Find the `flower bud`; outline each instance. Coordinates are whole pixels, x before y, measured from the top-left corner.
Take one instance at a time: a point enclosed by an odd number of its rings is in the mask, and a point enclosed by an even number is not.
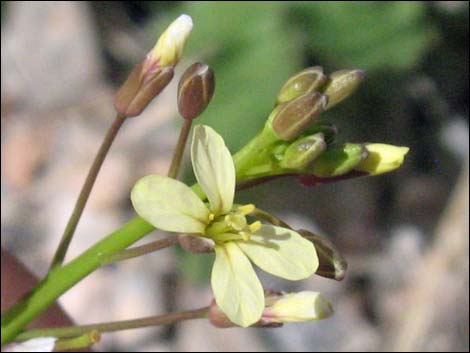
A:
[[[215,242],[212,239],[208,238],[182,234],[178,236],[178,241],[181,247],[185,250],[192,253],[207,253],[212,252],[215,246]]]
[[[333,145],[327,148],[327,150],[318,157],[309,167],[304,170],[305,174],[312,174],[318,177],[333,177],[342,175],[352,170],[362,161],[367,157],[368,153],[365,147],[361,144],[354,144],[348,143],[341,145]]]
[[[290,169],[303,169],[313,162],[326,148],[326,144],[324,140],[324,136],[320,131],[319,133],[309,136],[301,138],[293,142],[286,150],[280,164],[281,168]]]
[[[314,92],[320,88],[328,81],[328,77],[323,73],[323,68],[318,66],[308,68],[298,73],[287,80],[281,89],[277,97],[276,101],[276,105],[284,103],[296,98],[300,96],[305,94]]]
[[[377,144],[367,144],[365,147],[368,152],[367,158],[353,168],[355,170],[369,173],[369,175],[377,175],[392,171],[400,167],[404,161],[405,155],[409,152],[409,147],[400,147],[391,145],[375,143]]]
[[[329,109],[343,100],[355,92],[359,85],[362,81],[364,77],[365,73],[363,70],[341,70],[335,72],[330,75],[330,79],[322,93],[329,97],[327,107],[324,109]]]
[[[345,276],[347,268],[347,262],[332,242],[325,238],[312,233],[306,230],[301,229],[296,231],[314,244],[319,260],[319,266],[316,272],[316,275],[341,281]]]
[[[156,72],[152,73],[147,72],[143,72],[144,64],[143,62],[135,67],[125,82],[118,91],[116,95],[114,104],[116,110],[120,115],[128,117],[134,117],[140,115],[141,113],[153,99],[160,94],[162,90],[166,87],[173,77],[174,71],[172,67],[159,68]]]
[[[178,108],[181,115],[186,119],[193,119],[200,115],[205,110],[212,98],[215,87],[214,71],[207,65],[199,63],[195,63],[186,70],[179,81],[178,90]]]
[[[290,101],[278,106],[270,117],[272,120],[272,126],[274,131],[281,140],[289,141],[294,139],[303,133],[324,110],[328,101],[327,97],[317,92],[305,94]]]
[[[159,67],[174,66],[179,62],[187,39],[193,27],[193,23],[190,16],[183,14],[176,19],[165,31],[160,37],[152,51],[149,53],[149,57],[158,63]]]
[[[278,323],[301,322],[317,320],[323,319],[329,317],[333,313],[333,309],[329,301],[328,301],[317,292],[301,291],[303,292],[284,294],[281,296],[270,306],[265,309],[262,316],[262,320],[266,323]]]

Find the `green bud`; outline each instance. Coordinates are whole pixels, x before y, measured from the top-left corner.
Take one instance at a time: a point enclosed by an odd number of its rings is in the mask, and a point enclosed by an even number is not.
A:
[[[122,116],[133,117],[140,115],[141,113],[155,97],[159,95],[163,89],[167,86],[173,77],[174,71],[172,67],[160,67],[155,71],[145,69],[146,65],[146,60],[136,66],[130,74],[127,79],[117,92],[114,103],[116,111]]]
[[[364,77],[365,73],[363,70],[341,70],[335,72],[330,75],[329,80],[323,92],[329,99],[326,109],[330,109],[335,105],[342,101],[356,91],[359,85],[362,81]]]
[[[324,136],[321,132],[310,136],[300,138],[292,143],[285,152],[283,158],[280,163],[281,168],[290,169],[301,169],[306,167],[314,161],[326,148],[326,144],[324,140]]]
[[[205,110],[212,98],[215,87],[214,71],[207,65],[199,63],[195,63],[186,70],[179,81],[178,90],[178,108],[181,115],[186,119],[193,119],[200,115]]]
[[[319,177],[332,177],[342,175],[354,169],[360,162],[366,158],[368,154],[366,148],[361,144],[354,144],[348,143],[346,144],[329,146],[326,151],[322,154],[305,170],[305,174],[312,174]]]
[[[298,73],[287,80],[281,89],[277,97],[276,101],[276,105],[284,103],[296,98],[302,95],[313,92],[317,90],[323,86],[328,81],[328,77],[323,73],[323,68],[319,66],[308,68]]]
[[[310,135],[315,134],[321,132],[324,136],[324,141],[329,145],[333,143],[335,139],[338,132],[338,128],[335,125],[327,123],[314,123],[313,125],[306,130],[306,133]]]
[[[290,101],[276,107],[275,111],[271,114],[270,119],[272,119],[272,126],[274,131],[281,140],[288,141],[292,140],[301,135],[324,110],[329,99],[324,95],[317,92],[313,93],[305,94]]]
[[[296,231],[314,244],[319,261],[319,266],[316,272],[317,275],[328,278],[334,279],[339,281],[345,278],[347,267],[347,262],[338,250],[330,240],[324,237],[312,233],[306,230],[301,229]]]

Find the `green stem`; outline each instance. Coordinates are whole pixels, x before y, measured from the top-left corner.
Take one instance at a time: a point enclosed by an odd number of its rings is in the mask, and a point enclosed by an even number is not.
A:
[[[183,119],[185,123],[183,123],[175,150],[169,170],[168,177],[172,178],[177,179],[181,163],[182,158],[185,148],[186,144],[192,124],[192,119]]]
[[[109,129],[105,137],[95,158],[84,183],[69,220],[67,224],[57,249],[52,260],[49,272],[63,263],[66,253],[71,242],[76,228],[95,182],[99,171],[110,148],[118,132],[126,118],[118,114]]]
[[[91,331],[106,332],[110,332],[154,326],[173,324],[180,321],[194,319],[206,318],[210,307],[204,307],[199,309],[148,317],[139,319],[111,322],[77,326],[62,327],[31,330],[24,332],[17,336],[16,340],[22,341],[38,337],[56,337],[60,338],[77,336]]]
[[[102,265],[102,259],[126,248],[140,239],[155,229],[155,228],[138,216],[119,229],[109,235],[69,263],[61,267],[52,270],[30,293],[2,315],[1,324],[1,343],[2,345],[12,340],[23,328],[27,324],[42,312],[58,298],[62,294],[96,269]]]
[[[172,236],[146,244],[117,252],[113,254],[106,258],[102,257],[102,264],[104,265],[137,257],[150,253],[175,245],[178,241],[177,235],[172,235]]]

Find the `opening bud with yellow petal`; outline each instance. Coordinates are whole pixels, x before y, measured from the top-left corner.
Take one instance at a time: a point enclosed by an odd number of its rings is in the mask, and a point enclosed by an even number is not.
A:
[[[114,103],[115,109],[121,116],[132,117],[138,116],[147,106],[169,83],[173,77],[174,73],[174,67],[180,59],[187,38],[192,28],[192,21],[190,17],[186,15],[181,15],[178,19],[173,22],[161,36],[153,50],[149,52],[145,59],[135,67],[124,83],[119,89],[116,95]]]
[[[323,73],[323,68],[319,66],[315,66],[306,69],[298,73],[287,80],[281,89],[277,97],[276,101],[276,105],[284,103],[296,98],[302,95],[316,91],[324,85],[328,81],[328,77]]]
[[[274,323],[304,322],[324,319],[332,315],[333,311],[331,303],[327,300],[318,292],[303,291],[301,292],[284,294],[278,297],[269,307],[265,308],[262,317],[262,322],[266,324]]]
[[[362,81],[366,73],[362,70],[341,70],[333,73],[329,76],[329,81],[326,86],[323,92],[329,99],[326,109],[330,109],[331,108],[345,99],[355,92],[359,85]]]
[[[181,115],[186,119],[193,119],[200,115],[206,108],[210,102],[214,94],[215,84],[214,72],[208,65],[200,63],[195,63],[186,70],[179,81],[178,90],[178,108]]]
[[[331,146],[323,153],[309,166],[303,171],[306,174],[312,174],[318,177],[333,177],[345,174],[354,169],[361,161],[365,160],[368,154],[368,150],[361,144],[345,143],[347,144],[335,145]]]
[[[313,92],[301,96],[276,107],[269,119],[272,121],[272,127],[277,136],[282,140],[287,141],[293,140],[305,132],[308,127],[314,122],[325,109],[328,99],[326,96],[317,92]]]
[[[312,163],[320,154],[324,152],[327,146],[324,137],[323,133],[320,132],[310,136],[300,138],[292,143],[286,150],[279,164],[281,168],[290,169],[301,169],[306,167]]]
[[[378,175],[392,171],[400,167],[404,161],[405,155],[409,152],[409,147],[402,147],[385,144],[376,143],[374,144],[367,144],[365,147],[368,152],[367,158],[353,168],[355,170],[365,172],[371,175]]]
[[[346,260],[332,242],[326,238],[312,233],[303,229],[301,229],[296,231],[314,244],[319,260],[319,266],[316,272],[317,275],[327,278],[335,279],[339,281],[343,280],[346,274],[347,266]]]
[[[188,37],[193,27],[193,22],[190,16],[183,14],[176,19],[165,31],[160,37],[155,46],[148,56],[157,62],[160,67],[175,66],[179,61],[182,55],[183,50]]]
[[[178,242],[181,247],[185,250],[189,252],[197,254],[200,253],[208,253],[214,251],[215,243],[212,239],[204,237],[187,235],[185,234],[179,234],[178,237]]]

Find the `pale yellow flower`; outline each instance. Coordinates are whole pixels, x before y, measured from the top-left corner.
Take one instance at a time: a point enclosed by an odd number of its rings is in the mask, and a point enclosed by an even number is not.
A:
[[[371,175],[378,175],[392,171],[398,168],[402,165],[405,156],[408,152],[410,148],[377,143],[372,144],[367,144],[366,148],[369,153],[366,159],[353,169],[355,170],[367,172]]]
[[[263,288],[251,264],[250,260],[262,269],[274,275],[291,280],[298,280],[306,278],[313,274],[318,266],[318,258],[313,244],[294,231],[276,226],[263,225],[259,222],[248,224],[246,216],[254,210],[254,205],[237,206],[233,204],[236,178],[232,157],[221,136],[208,126],[199,125],[195,127],[191,149],[192,164],[197,181],[208,198],[207,206],[191,188],[179,181],[158,175],[147,176],[138,181],[132,190],[131,199],[137,214],[157,228],[173,232],[185,233],[212,239],[215,243],[215,260],[212,271],[211,284],[217,304],[232,322],[240,326],[246,327],[255,323],[261,318],[265,304]]]

